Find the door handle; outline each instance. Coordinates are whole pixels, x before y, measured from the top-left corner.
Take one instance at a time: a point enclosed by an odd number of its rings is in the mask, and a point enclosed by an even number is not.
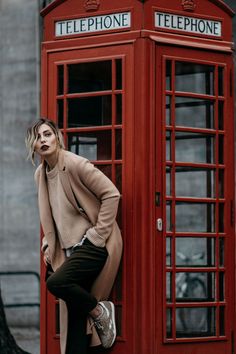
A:
[[[158,218],[156,221],[156,226],[157,230],[161,232],[163,229],[163,223],[162,218]]]

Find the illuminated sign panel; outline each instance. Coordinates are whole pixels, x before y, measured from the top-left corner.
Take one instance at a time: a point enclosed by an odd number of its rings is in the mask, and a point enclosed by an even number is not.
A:
[[[157,28],[182,31],[193,34],[198,34],[210,36],[215,37],[222,37],[222,24],[220,21],[216,21],[208,19],[198,18],[173,14],[169,13],[155,12],[155,27]]]
[[[110,14],[105,15],[89,17],[67,20],[57,21],[55,24],[55,35],[56,37],[72,35],[77,34],[85,34],[104,31],[120,29],[129,29],[131,26],[131,16],[130,12],[124,12],[120,13]]]

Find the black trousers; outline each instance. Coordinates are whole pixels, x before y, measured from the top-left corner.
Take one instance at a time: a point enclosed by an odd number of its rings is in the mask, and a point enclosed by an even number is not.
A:
[[[96,299],[90,292],[92,284],[102,269],[105,263],[108,254],[106,248],[95,247],[87,238],[82,245],[75,249],[71,256],[67,258],[60,268],[54,273],[48,277],[46,282],[48,290],[55,296],[65,301],[68,309],[68,329],[66,350],[66,354],[86,354],[88,350],[88,337],[86,334],[86,323],[88,313],[96,307],[97,303]]]

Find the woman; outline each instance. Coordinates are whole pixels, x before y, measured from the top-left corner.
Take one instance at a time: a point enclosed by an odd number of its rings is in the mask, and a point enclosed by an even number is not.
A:
[[[38,189],[38,198],[40,219],[44,235],[42,242],[42,250],[45,264],[54,271],[47,277],[46,284],[49,291],[63,301],[60,302],[61,353],[72,354],[86,354],[90,338],[90,345],[103,345],[106,349],[113,345],[116,335],[114,305],[109,301],[105,301],[109,295],[118,269],[122,250],[122,242],[119,229],[115,221],[120,195],[117,189],[109,179],[86,159],[65,150],[61,133],[53,121],[42,118],[33,124],[27,131],[26,144],[29,151],[29,156],[34,164],[35,153],[41,158],[42,162],[35,172],[35,178]],[[92,333],[92,337],[87,335]]]

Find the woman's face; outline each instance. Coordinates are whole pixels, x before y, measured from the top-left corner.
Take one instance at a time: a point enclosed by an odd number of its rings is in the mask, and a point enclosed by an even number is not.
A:
[[[42,124],[39,128],[37,141],[35,145],[35,152],[39,155],[44,158],[50,157],[57,153],[58,147],[57,137],[51,128],[51,127],[46,124]]]

